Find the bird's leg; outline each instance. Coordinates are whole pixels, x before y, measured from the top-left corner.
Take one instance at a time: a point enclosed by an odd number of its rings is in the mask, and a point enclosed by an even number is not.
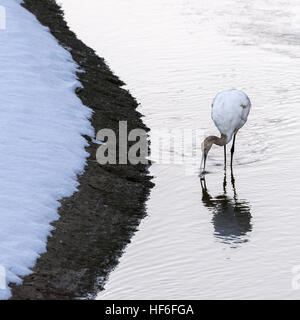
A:
[[[233,170],[231,170],[231,182],[233,190],[234,196],[234,200],[237,201],[237,195],[235,185],[235,180],[233,172]]]
[[[226,193],[227,180],[226,175],[226,169],[224,173],[223,184],[223,189],[225,195]]]
[[[236,134],[235,132],[232,145],[231,150],[231,165],[230,163],[232,169],[233,158],[235,143]]]
[[[226,168],[226,143],[224,146],[224,168]]]

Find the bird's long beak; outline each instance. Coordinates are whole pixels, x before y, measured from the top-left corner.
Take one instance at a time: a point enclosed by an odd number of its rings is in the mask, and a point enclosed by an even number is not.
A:
[[[203,151],[202,155],[200,169],[201,173],[205,171],[205,166],[206,162],[207,154],[206,155]]]

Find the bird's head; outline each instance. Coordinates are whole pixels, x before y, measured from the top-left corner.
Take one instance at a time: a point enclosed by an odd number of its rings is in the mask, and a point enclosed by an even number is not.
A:
[[[214,141],[214,137],[210,136],[206,138],[205,138],[201,145],[202,155],[201,166],[200,166],[202,169],[202,164],[204,164],[203,170],[205,168],[205,164],[208,153],[210,150]]]
[[[212,146],[214,142],[214,137],[212,136],[208,136],[210,137],[206,137],[203,141],[201,145],[202,152],[207,156],[208,153]]]

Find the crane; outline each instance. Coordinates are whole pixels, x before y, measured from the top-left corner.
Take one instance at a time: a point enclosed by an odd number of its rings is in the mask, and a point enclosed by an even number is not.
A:
[[[202,153],[202,158],[200,168],[201,169],[203,164],[203,174],[205,171],[205,167],[207,155],[213,144],[220,146],[224,146],[224,165],[226,169],[226,145],[233,139],[231,150],[231,160],[230,164],[232,168],[234,150],[236,135],[239,129],[243,127],[247,120],[248,115],[250,111],[251,105],[250,99],[248,97],[243,91],[235,89],[220,91],[215,97],[212,104],[211,116],[214,123],[220,132],[221,137],[213,136],[209,136],[205,138],[201,145]]]

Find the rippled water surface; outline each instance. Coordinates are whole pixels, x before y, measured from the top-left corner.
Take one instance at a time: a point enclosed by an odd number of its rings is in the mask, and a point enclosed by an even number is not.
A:
[[[208,157],[206,181],[200,181],[198,167],[188,162],[184,165],[155,163],[150,169],[156,185],[147,204],[148,213],[123,255],[117,268],[112,272],[103,292],[99,293],[99,299],[209,299],[300,298],[300,291],[292,289],[293,266],[300,265],[300,208],[299,204],[300,156],[299,138],[300,130],[300,3],[295,0],[221,0],[200,1],[196,0],[100,0],[86,0],[83,6],[80,0],[62,0],[68,22],[79,37],[106,59],[110,66],[127,84],[129,89],[141,104],[140,109],[153,133],[163,129],[199,129],[208,134],[218,134],[210,117],[210,105],[217,91],[233,87],[244,90],[249,95],[253,106],[246,124],[237,135],[233,175],[228,169],[223,173],[223,148],[214,146]],[[172,148],[166,146],[164,153],[172,153]]]

